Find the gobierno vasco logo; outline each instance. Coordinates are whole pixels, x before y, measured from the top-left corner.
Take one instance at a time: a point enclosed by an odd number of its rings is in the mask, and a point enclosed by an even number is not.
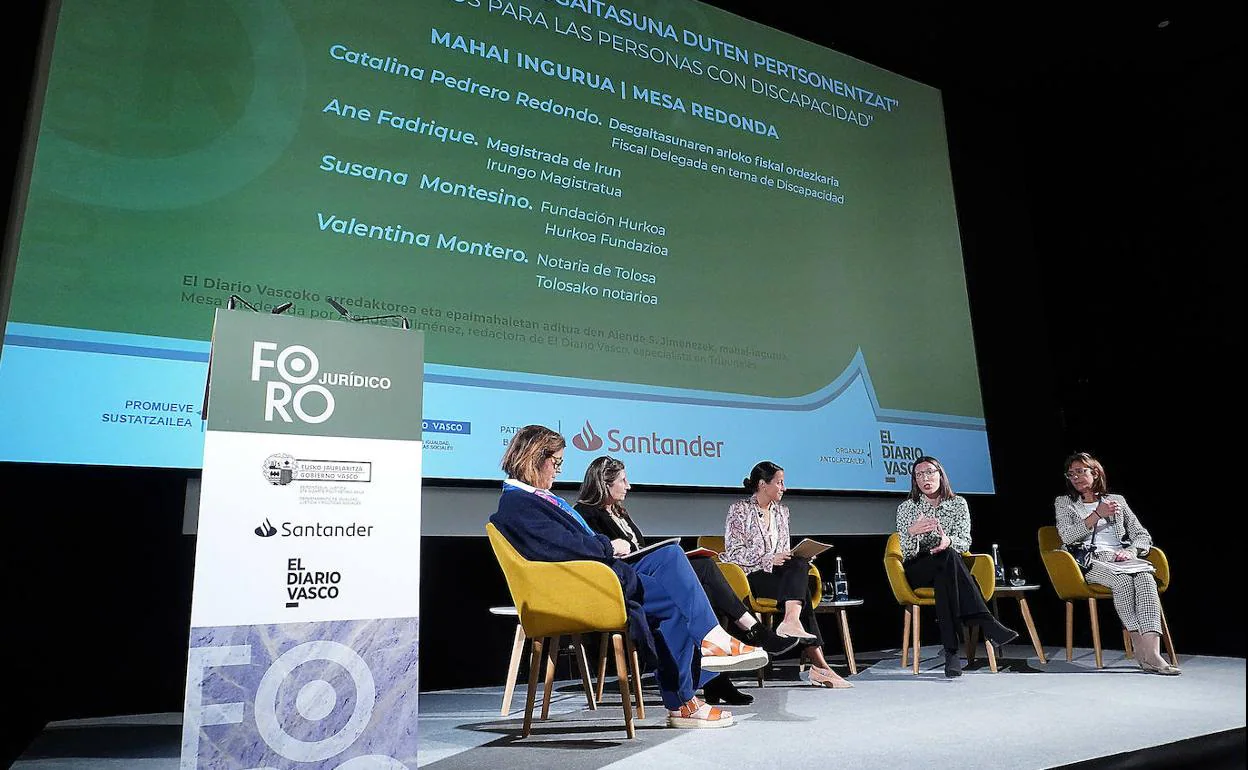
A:
[[[371,483],[372,462],[368,460],[343,460],[299,459],[287,453],[277,453],[267,456],[262,464],[262,475],[273,486],[285,486],[294,481],[306,482],[310,481]]]
[[[298,460],[289,454],[279,453],[268,456],[265,460],[262,467],[264,477],[270,484],[283,486],[292,482],[298,469]]]
[[[267,355],[278,350],[278,343],[254,340],[250,374],[252,382],[259,382],[265,377],[264,421],[271,422],[276,418],[291,424],[295,419],[308,424],[320,424],[329,419],[335,410],[335,397],[327,386],[388,390],[393,386],[388,376],[369,375],[352,372],[321,372],[320,359],[310,347],[298,344],[286,346],[272,358]]]
[[[605,447],[608,452],[615,454],[625,454],[675,456],[712,459],[722,457],[724,441],[706,437],[699,433],[692,436],[671,436],[652,431],[648,434],[631,434],[617,428],[607,429],[605,440],[597,434],[590,422],[586,421],[583,429],[572,438],[572,445],[581,451],[594,452]]]

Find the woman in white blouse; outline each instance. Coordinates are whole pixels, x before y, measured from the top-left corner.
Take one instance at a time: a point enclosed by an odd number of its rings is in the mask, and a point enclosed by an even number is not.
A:
[[[1152,545],[1151,535],[1140,523],[1122,496],[1107,493],[1105,469],[1097,459],[1086,453],[1077,453],[1065,459],[1066,494],[1055,498],[1056,525],[1062,540],[1075,554],[1085,572],[1085,581],[1111,588],[1115,608],[1124,626],[1131,636],[1139,667],[1151,673],[1174,676],[1182,672],[1170,664],[1160,655],[1161,621],[1160,602],[1153,570],[1138,558],[1147,554]]]

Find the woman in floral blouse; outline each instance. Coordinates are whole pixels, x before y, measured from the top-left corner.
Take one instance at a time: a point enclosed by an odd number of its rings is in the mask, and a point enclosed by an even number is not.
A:
[[[970,515],[965,499],[953,493],[947,476],[938,460],[929,456],[921,456],[911,466],[911,489],[908,499],[899,505],[897,512],[897,527],[907,580],[912,588],[929,587],[934,589],[936,614],[945,656],[945,677],[961,676],[962,666],[958,651],[962,624],[978,625],[988,640],[1000,646],[1015,638],[1017,633],[999,623],[988,610],[979,588],[961,556],[970,546]]]
[[[805,645],[802,652],[811,662],[810,680],[813,685],[835,688],[853,687],[830,668],[822,652],[818,626],[814,615],[808,577],[810,561],[792,556],[789,525],[789,509],[780,502],[786,489],[783,469],[774,463],[765,461],[757,464],[742,484],[751,496],[731,504],[726,520],[724,561],[737,564],[744,570],[754,595],[774,599],[783,610],[783,618],[774,631],[780,636],[794,638]]]

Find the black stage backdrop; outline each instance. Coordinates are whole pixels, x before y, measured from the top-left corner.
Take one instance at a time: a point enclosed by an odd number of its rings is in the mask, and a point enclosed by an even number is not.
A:
[[[1061,491],[1061,460],[1072,449],[1089,450],[1106,461],[1113,489],[1124,493],[1171,559],[1175,581],[1164,602],[1180,654],[1244,655],[1244,635],[1233,607],[1222,607],[1223,586],[1242,584],[1241,397],[1230,372],[1243,354],[1244,153],[1242,8],[1188,10],[1168,17],[1147,7],[1066,16],[1052,4],[1016,10],[1009,20],[927,7],[916,13],[893,6],[837,10],[823,33],[774,3],[744,14],[943,89],[972,312],[998,495],[971,499],[976,551],[1000,542],[1004,561],[1047,586],[1030,600],[1042,640],[1053,646],[1063,641],[1063,606],[1047,585],[1036,547],[1036,529],[1052,522],[1052,497]],[[10,762],[50,719],[181,710],[195,539],[181,534],[186,471],[0,464],[4,500],[5,684],[10,704],[0,758]],[[425,690],[501,683],[515,626],[487,609],[511,601],[485,538],[424,538],[421,682]],[[899,646],[902,620],[882,571],[883,536],[836,537],[853,593],[867,602],[849,616],[859,651]],[[0,180],[13,177],[38,31],[38,2],[24,2],[5,23],[17,68],[10,74]],[[1076,644],[1091,645],[1086,609],[1078,608]],[[794,532],[801,532],[802,496],[793,494]],[[1022,627],[1014,609],[1003,605],[1006,622]],[[1120,644],[1107,615],[1105,641]]]

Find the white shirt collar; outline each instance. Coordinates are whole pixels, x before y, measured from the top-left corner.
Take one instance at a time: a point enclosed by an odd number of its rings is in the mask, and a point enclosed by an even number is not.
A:
[[[513,478],[509,477],[502,483],[530,493],[535,495],[538,491],[535,487]]]

